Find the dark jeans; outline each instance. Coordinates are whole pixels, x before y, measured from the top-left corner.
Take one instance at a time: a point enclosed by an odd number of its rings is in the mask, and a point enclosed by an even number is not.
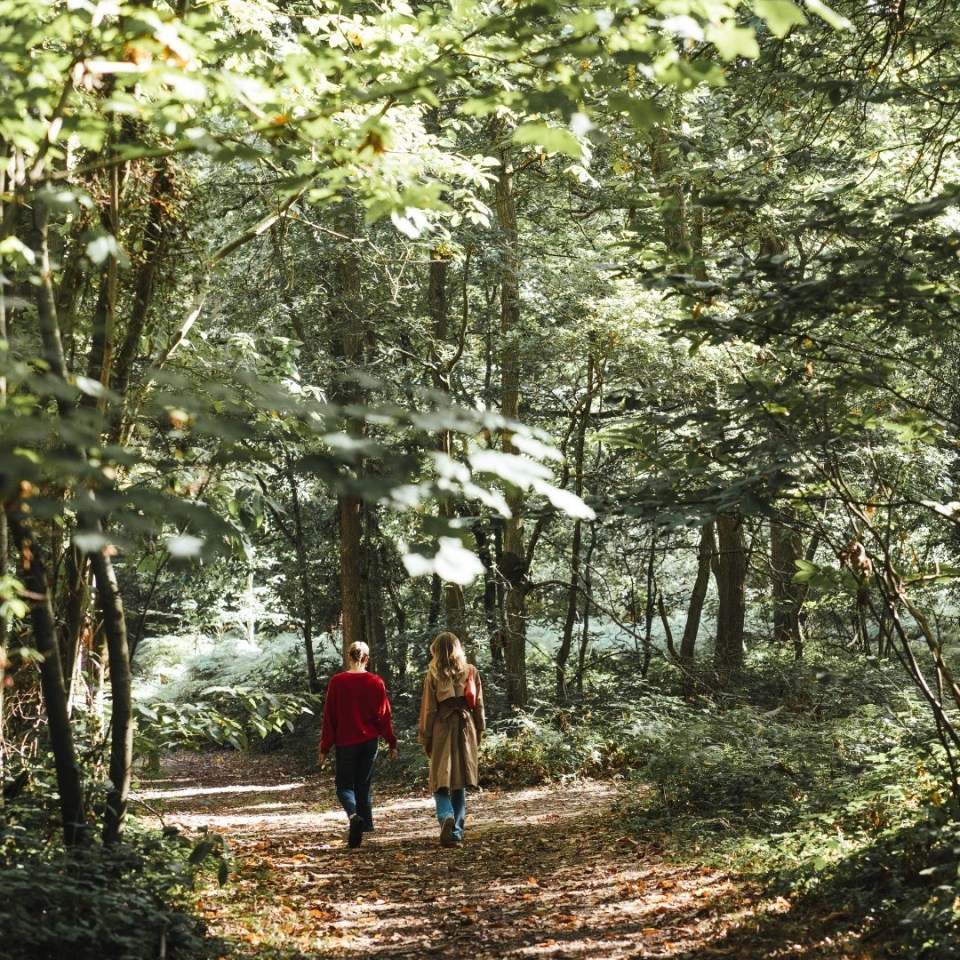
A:
[[[366,742],[346,747],[337,746],[335,752],[336,765],[335,782],[337,795],[348,817],[356,813],[363,819],[365,832],[373,830],[372,800],[371,787],[379,745],[379,737]]]

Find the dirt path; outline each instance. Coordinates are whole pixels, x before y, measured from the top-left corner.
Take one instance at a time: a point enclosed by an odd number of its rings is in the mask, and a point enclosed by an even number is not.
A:
[[[382,786],[375,798],[376,831],[355,851],[345,847],[345,817],[334,804],[331,775],[291,776],[273,759],[228,753],[214,758],[183,758],[167,763],[163,778],[144,784],[137,797],[191,834],[206,828],[229,839],[233,871],[228,885],[203,891],[200,904],[213,935],[224,940],[224,955],[254,958],[464,958],[605,958],[670,957],[800,958],[867,957],[852,946],[793,929],[786,902],[767,902],[738,888],[727,877],[699,864],[672,865],[630,840],[620,825],[617,788],[609,783],[579,783],[510,792],[485,792],[469,797],[466,842],[454,849],[439,848],[431,800],[426,794],[388,795]]]

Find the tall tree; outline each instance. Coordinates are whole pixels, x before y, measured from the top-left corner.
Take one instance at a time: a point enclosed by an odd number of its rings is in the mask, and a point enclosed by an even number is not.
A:
[[[517,348],[521,320],[520,273],[521,266],[515,188],[515,171],[512,151],[505,146],[499,150],[500,166],[496,184],[495,205],[500,235],[500,332],[501,342],[499,360],[501,375],[500,407],[503,416],[512,421],[519,421],[521,389],[520,352]],[[521,489],[511,486],[505,496],[511,513],[505,523],[499,573],[505,584],[505,616],[502,637],[506,676],[507,701],[514,707],[524,706],[527,701],[526,650],[526,599],[529,582],[528,560],[524,536],[524,495]],[[512,441],[510,428],[503,430],[502,445],[504,452],[514,454],[518,452]]]

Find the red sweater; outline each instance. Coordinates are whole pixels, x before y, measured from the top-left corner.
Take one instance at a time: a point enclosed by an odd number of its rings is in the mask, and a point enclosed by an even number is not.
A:
[[[397,747],[397,740],[392,726],[391,711],[384,683],[377,675],[367,672],[352,672],[346,671],[334,675],[329,682],[325,701],[320,746],[320,753],[328,753],[334,745],[344,747],[361,743],[382,736],[391,749]]]

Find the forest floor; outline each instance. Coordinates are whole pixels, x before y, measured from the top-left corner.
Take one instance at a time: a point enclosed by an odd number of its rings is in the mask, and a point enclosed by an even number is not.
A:
[[[617,813],[626,787],[608,782],[579,782],[511,791],[486,790],[469,796],[466,840],[456,848],[441,849],[430,797],[384,779],[375,791],[376,830],[356,849],[346,848],[346,819],[336,804],[330,771],[291,770],[292,761],[279,754],[255,755],[239,753],[173,757],[135,793],[141,817],[153,813],[195,837],[205,830],[221,835],[229,846],[230,878],[220,887],[213,874],[198,892],[198,907],[221,956],[247,960],[310,958],[497,958],[731,958],[735,960],[837,958],[872,960],[889,956],[879,943],[864,944],[840,914],[804,915],[787,899],[768,896],[749,881],[632,840]]]

